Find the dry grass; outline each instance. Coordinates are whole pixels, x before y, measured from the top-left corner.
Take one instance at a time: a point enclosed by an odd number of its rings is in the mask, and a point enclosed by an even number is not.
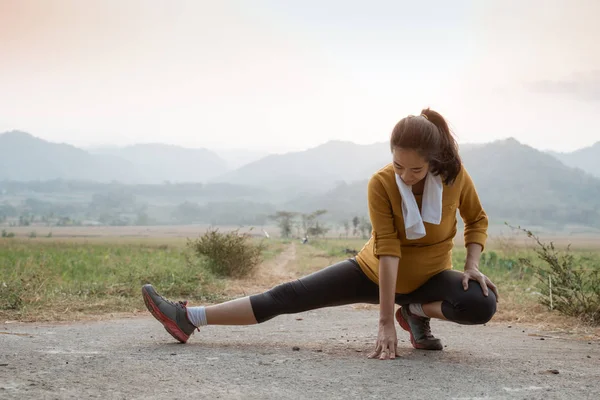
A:
[[[271,240],[263,262],[254,275],[245,279],[225,280],[214,279],[203,282],[203,291],[212,293],[209,297],[187,296],[192,302],[206,304],[261,292],[281,283],[309,274],[348,257],[340,251],[345,248],[360,250],[365,241],[359,239],[330,239],[302,244],[298,241]],[[44,301],[34,301],[20,315],[0,310],[0,319],[18,319],[24,321],[63,321],[146,315],[146,311],[140,296],[118,296],[79,298],[54,296]],[[513,323],[526,324],[552,331],[576,333],[582,337],[600,338],[600,328],[585,326],[575,318],[564,317],[546,309],[537,303],[533,287],[529,289],[519,282],[509,280],[498,283],[501,291],[501,300],[493,323]],[[5,239],[32,249],[52,243],[58,247],[64,245],[85,248],[148,248],[156,250],[184,251],[187,237],[197,237],[200,231],[194,228],[188,235],[149,236],[145,237],[126,236],[62,237],[55,235],[50,238],[40,237],[33,239],[23,238]],[[490,238],[488,248],[508,255],[529,249],[530,244],[522,238]],[[590,242],[586,240],[578,243],[575,248],[593,249],[598,252],[598,242]],[[378,308],[370,305],[355,305],[359,308]]]
[[[171,239],[184,242],[186,238],[197,237],[207,231],[211,226],[205,224],[189,225],[126,226],[98,226],[48,227],[44,225],[36,225],[24,227],[11,227],[0,224],[0,229],[5,229],[9,232],[14,232],[18,237],[27,238],[31,232],[35,231],[39,240],[57,239],[72,241],[99,240],[113,243],[122,240],[129,240],[133,242],[144,240],[163,242]],[[538,235],[544,241],[552,241],[558,246],[563,247],[569,244],[575,249],[594,251],[600,250],[600,232],[588,232],[568,234],[562,233],[543,232]],[[489,235],[488,248],[493,249],[506,248],[506,246],[527,248],[531,246],[531,240],[521,233],[503,227],[499,229],[490,229]],[[247,233],[262,236],[261,229],[265,229],[272,237],[277,237],[279,233],[279,228],[275,226],[254,227],[224,226],[219,226],[220,231],[234,230],[239,229],[240,233]],[[331,230],[328,234],[327,239],[333,241],[345,241],[337,238],[344,237],[344,232],[337,230]],[[455,237],[455,243],[458,247],[463,245],[463,235],[460,230]],[[362,239],[350,238],[345,240],[352,243],[364,243]],[[46,238],[49,232],[53,233],[51,238]]]
[[[7,232],[14,232],[18,237],[27,238],[31,232],[36,232],[38,238],[46,239],[59,238],[70,240],[87,239],[103,239],[112,242],[126,238],[136,241],[151,239],[162,241],[172,238],[177,239],[193,238],[205,233],[212,226],[203,224],[204,225],[168,225],[146,226],[82,226],[50,227],[43,225],[34,225],[23,227],[16,227],[0,226],[0,229],[6,229]],[[219,231],[224,231],[239,230],[240,233],[247,233],[262,236],[261,229],[250,227],[228,226],[219,226]],[[265,226],[266,231],[276,235],[278,231],[275,227]],[[53,234],[51,238],[45,238],[49,233]]]
[[[297,278],[301,276],[296,269],[296,245],[293,243],[276,243],[277,254],[270,259],[263,262],[254,274],[248,277],[240,279],[230,279],[226,281],[224,288],[223,295],[229,298],[235,298],[260,293],[269,289],[277,285]]]

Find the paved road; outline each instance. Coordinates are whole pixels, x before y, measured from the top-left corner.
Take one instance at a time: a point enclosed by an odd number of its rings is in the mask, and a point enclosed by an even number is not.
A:
[[[600,341],[565,336],[559,337],[521,325],[492,324],[470,327],[437,321],[432,322],[433,331],[443,339],[446,346],[442,353],[412,350],[404,332],[398,329],[402,357],[392,361],[369,360],[365,357],[373,345],[377,324],[377,310],[340,307],[276,318],[261,325],[248,327],[207,327],[198,333],[185,345],[175,344],[159,323],[150,317],[67,324],[0,324],[0,399],[341,399],[571,399],[600,399]]]

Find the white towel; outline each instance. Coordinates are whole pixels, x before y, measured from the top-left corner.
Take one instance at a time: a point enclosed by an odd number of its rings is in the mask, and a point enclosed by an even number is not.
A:
[[[439,225],[441,221],[442,211],[442,200],[443,186],[441,176],[432,174],[430,171],[426,177],[423,195],[422,206],[422,215],[419,209],[416,200],[412,191],[412,186],[405,184],[397,173],[396,175],[396,181],[402,200],[402,211],[407,239],[412,240],[419,239],[425,236],[426,232],[423,222]]]

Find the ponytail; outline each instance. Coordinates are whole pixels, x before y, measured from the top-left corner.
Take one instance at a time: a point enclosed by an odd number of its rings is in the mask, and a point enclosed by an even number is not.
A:
[[[462,162],[458,150],[458,146],[456,141],[450,130],[446,120],[437,112],[428,108],[421,111],[421,115],[425,117],[431,123],[436,126],[441,137],[440,146],[438,147],[439,151],[432,155],[431,159],[429,160],[432,173],[441,175],[447,185],[452,184],[460,172]]]

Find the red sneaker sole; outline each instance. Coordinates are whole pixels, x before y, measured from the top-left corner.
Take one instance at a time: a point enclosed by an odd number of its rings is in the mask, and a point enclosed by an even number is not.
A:
[[[176,324],[176,323],[165,316],[154,303],[145,289],[142,289],[143,293],[144,302],[146,306],[149,311],[164,327],[167,332],[173,337],[177,340],[182,343],[186,343],[189,338],[189,335],[186,335]]]
[[[410,327],[406,320],[403,317],[401,313],[401,308],[399,308],[396,313],[396,319],[400,326],[406,331],[410,334],[410,339],[412,346],[416,349],[420,349],[423,347],[421,346],[420,346],[415,342],[414,337],[410,329]]]

